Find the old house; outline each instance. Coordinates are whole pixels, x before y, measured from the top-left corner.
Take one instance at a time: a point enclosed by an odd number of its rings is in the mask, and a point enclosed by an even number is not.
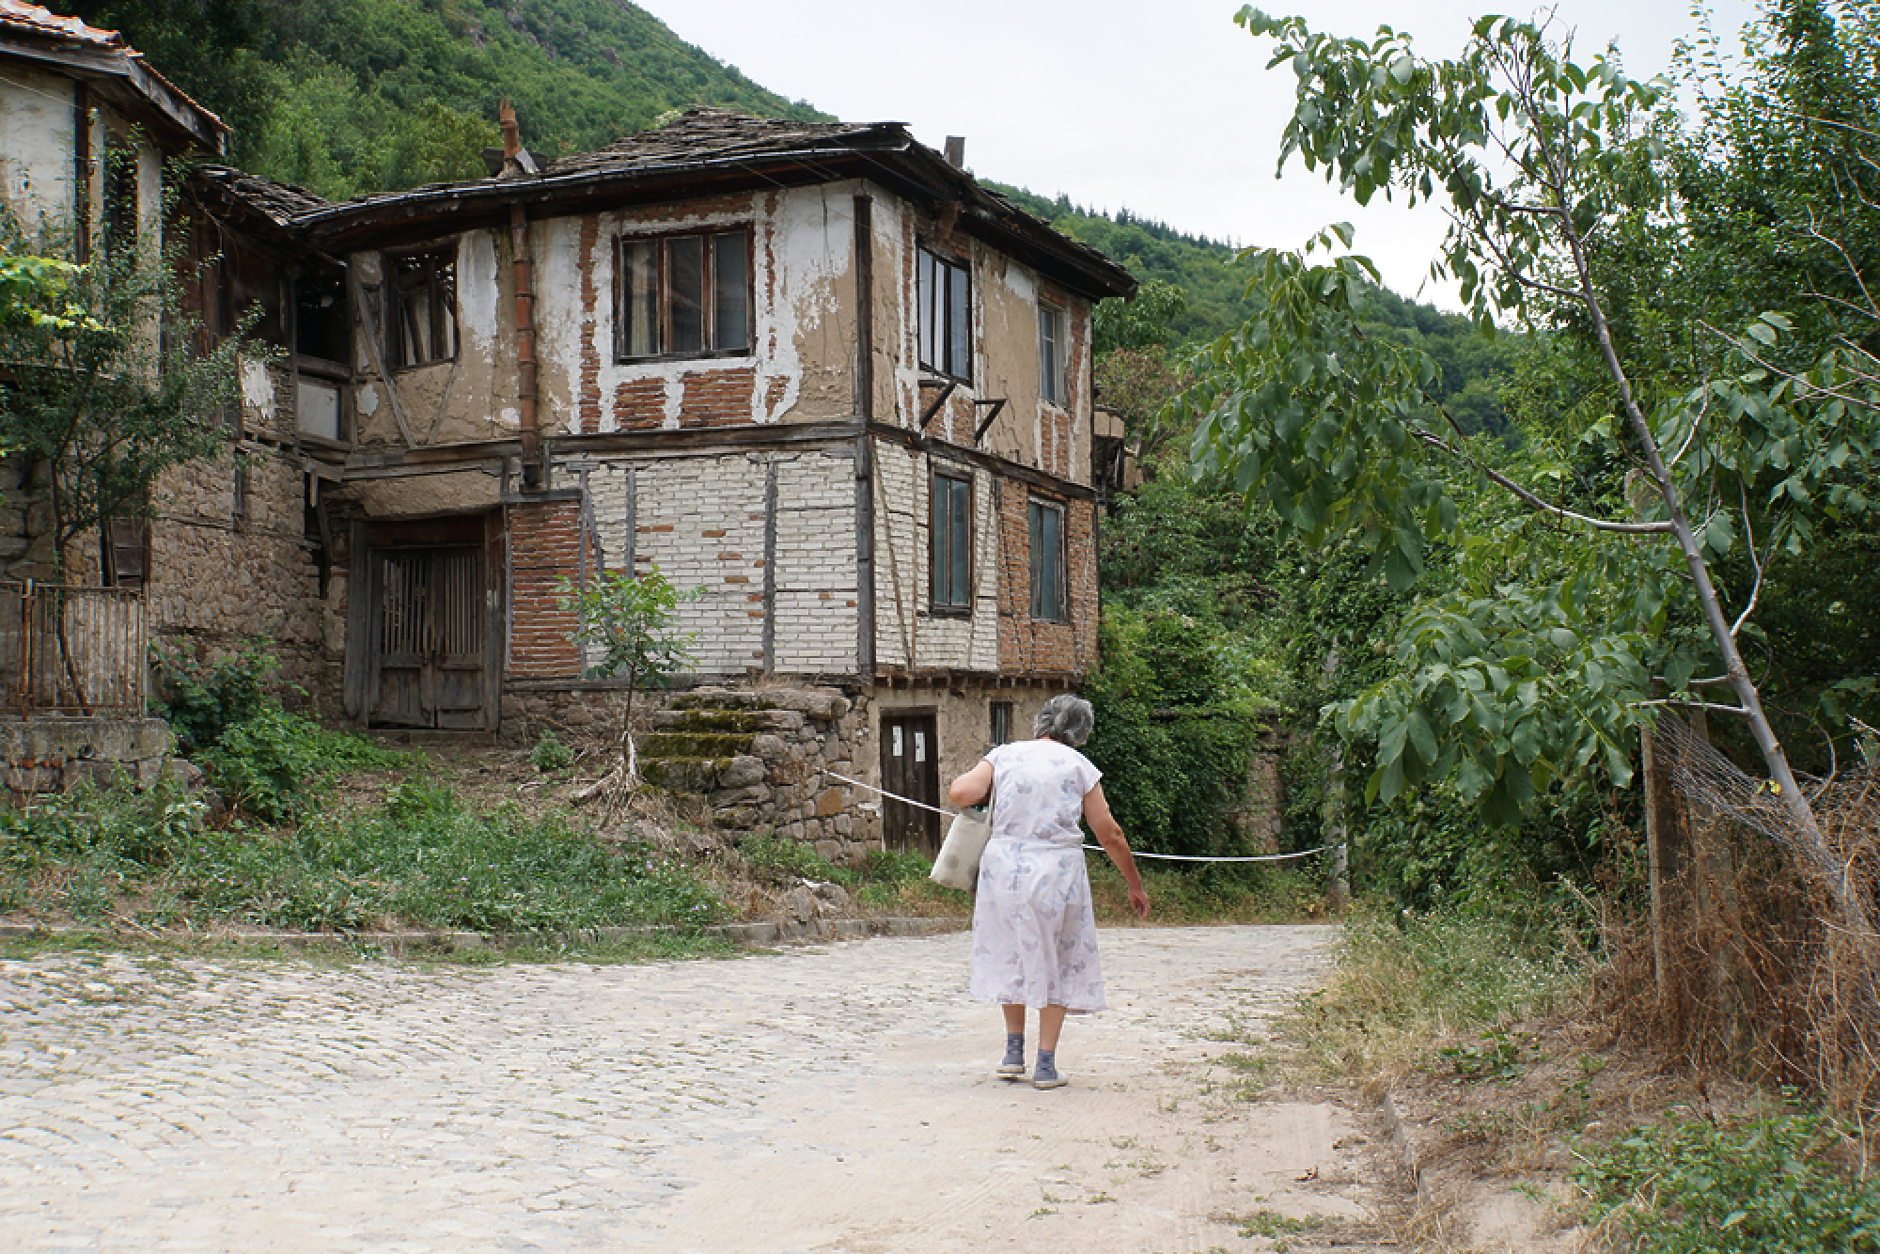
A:
[[[816,769],[826,765],[926,800],[992,742],[1023,733],[1038,703],[1079,682],[1095,661],[1097,600],[1090,308],[1134,289],[1122,269],[1008,205],[900,126],[785,123],[702,109],[596,152],[538,164],[513,138],[492,177],[306,210],[287,223],[313,252],[344,261],[351,328],[349,376],[319,402],[334,451],[316,502],[328,554],[327,633],[346,642],[335,707],[365,725],[520,730],[612,698],[610,686],[589,681],[561,590],[599,570],[660,570],[678,587],[705,590],[683,613],[698,638],[699,682],[760,692],[741,703],[783,706],[705,721],[671,714],[648,748],[722,773],[692,783],[744,817],[846,850],[882,836],[866,803]],[[924,845],[935,828],[921,812],[890,808],[888,839]]]
[[[682,612],[697,637],[698,674],[646,743],[650,771],[708,797],[728,821],[776,829],[847,857],[882,839],[919,848],[938,839],[937,819],[842,785],[825,768],[930,801],[989,744],[1024,734],[1043,699],[1078,685],[1097,659],[1097,440],[1091,381],[1091,306],[1135,288],[1125,271],[978,186],[958,160],[918,144],[901,124],[805,124],[700,109],[596,152],[540,162],[519,145],[513,119],[487,178],[334,204],[215,165],[195,171],[186,222],[197,256],[213,259],[193,299],[212,333],[255,304],[277,359],[249,368],[228,458],[171,475],[135,558],[130,536],[101,537],[101,569],[141,570],[155,633],[222,648],[264,634],[324,718],[375,728],[491,731],[515,739],[595,717],[617,701],[617,686],[589,678],[563,592],[602,571],[660,570],[680,589],[704,589]],[[201,110],[192,153],[213,156],[217,124]],[[45,160],[71,178],[84,161],[74,140]],[[0,136],[23,127],[17,97],[0,96]]]
[[[165,196],[167,170],[218,158],[229,128],[158,74],[117,34],[18,0],[0,0],[0,208],[29,236],[84,262],[126,247],[150,254],[165,242],[187,244],[191,305],[210,336],[226,335],[247,307],[260,307],[254,334],[283,358],[274,364],[257,359],[245,369],[242,412],[224,414],[227,452],[165,474],[145,509],[119,519],[54,562],[44,471],[15,456],[0,463],[0,644],[5,644],[7,699],[35,709],[73,709],[72,694],[51,683],[35,694],[22,636],[32,637],[33,613],[83,614],[80,600],[47,602],[46,582],[62,563],[69,580],[136,592],[141,612],[134,648],[119,668],[141,680],[144,628],[155,643],[226,653],[257,637],[269,639],[295,683],[316,685],[326,661],[319,637],[320,545],[305,508],[316,467],[302,446],[294,409],[273,403],[294,386],[293,309],[285,306],[297,274],[338,276],[342,267],[322,262],[282,225],[292,214],[325,202],[214,166],[200,167],[179,200]],[[142,683],[104,690],[90,682],[80,708],[141,712]],[[318,290],[317,277],[300,280],[302,290]]]

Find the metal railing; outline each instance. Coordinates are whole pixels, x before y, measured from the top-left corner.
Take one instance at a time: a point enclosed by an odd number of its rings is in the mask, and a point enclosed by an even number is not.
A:
[[[22,715],[37,712],[87,715],[106,712],[141,714],[145,707],[148,666],[146,607],[140,590],[29,582],[0,582],[0,704]]]

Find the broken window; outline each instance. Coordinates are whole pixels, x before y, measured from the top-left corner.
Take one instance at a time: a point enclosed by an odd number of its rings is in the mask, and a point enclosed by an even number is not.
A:
[[[1064,317],[1063,310],[1047,305],[1039,305],[1039,391],[1042,400],[1059,405],[1066,404]]]
[[[343,364],[351,361],[350,330],[343,277],[337,273],[313,273],[298,276],[294,281],[294,349],[297,354]]]
[[[388,360],[394,371],[455,358],[457,351],[455,295],[455,248],[449,246],[433,250],[387,257],[389,300],[387,314]]]
[[[109,518],[99,530],[101,545],[101,581],[104,586],[137,589],[145,588],[148,579],[150,543],[150,521],[146,515]]]
[[[931,485],[931,605],[935,611],[970,611],[972,607],[971,572],[971,479],[943,472],[934,472]]]
[[[1065,596],[1063,507],[1059,504],[1033,499],[1029,504],[1031,618],[1062,621],[1068,618]]]
[[[744,227],[733,230],[642,239],[621,239],[618,246],[619,272],[618,357],[625,359],[671,356],[745,355],[751,348],[750,231]]]
[[[972,315],[969,267],[922,248],[918,256],[917,281],[920,367],[963,382],[971,382],[972,342]]]

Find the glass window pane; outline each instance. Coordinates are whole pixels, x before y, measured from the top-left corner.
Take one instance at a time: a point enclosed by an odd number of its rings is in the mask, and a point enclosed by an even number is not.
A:
[[[932,582],[932,598],[935,604],[948,604],[950,590],[946,587],[951,571],[947,550],[950,533],[948,518],[950,499],[946,481],[937,477],[931,482],[930,501],[930,578]]]
[[[1041,597],[1041,584],[1043,573],[1041,562],[1042,546],[1042,507],[1034,501],[1029,506],[1030,575],[1031,613],[1033,617],[1043,617]]]
[[[1040,372],[1039,385],[1041,397],[1053,403],[1062,403],[1064,397],[1061,342],[1061,316],[1058,310],[1042,307],[1039,311],[1039,358]]]
[[[952,500],[950,539],[952,577],[950,604],[969,607],[971,601],[969,564],[970,548],[970,486],[966,481],[949,481]]]
[[[941,325],[939,300],[941,289],[937,272],[938,261],[930,254],[923,251],[918,255],[917,270],[917,301],[919,324],[919,357],[921,366],[938,369],[940,363],[938,348],[938,329]]]
[[[666,242],[669,273],[668,311],[670,340],[667,351],[675,353],[696,353],[704,350],[705,306],[704,244],[701,236],[671,238]]]
[[[738,231],[713,237],[713,299],[714,319],[712,349],[730,351],[748,348],[750,344],[748,306],[749,283],[747,273],[748,253],[746,232]]]
[[[632,241],[622,243],[621,252],[623,297],[621,314],[622,322],[621,341],[623,354],[629,356],[645,356],[660,353],[658,329],[658,271],[657,244],[652,241]]]
[[[971,375],[971,302],[967,270],[963,266],[949,269],[948,314],[948,360],[947,371],[959,379],[969,379]]]

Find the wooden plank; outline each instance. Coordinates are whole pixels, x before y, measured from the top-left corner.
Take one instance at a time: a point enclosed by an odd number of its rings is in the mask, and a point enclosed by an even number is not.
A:
[[[762,649],[764,674],[775,673],[776,609],[776,575],[778,484],[778,467],[774,460],[766,464],[763,544],[764,548]]]

